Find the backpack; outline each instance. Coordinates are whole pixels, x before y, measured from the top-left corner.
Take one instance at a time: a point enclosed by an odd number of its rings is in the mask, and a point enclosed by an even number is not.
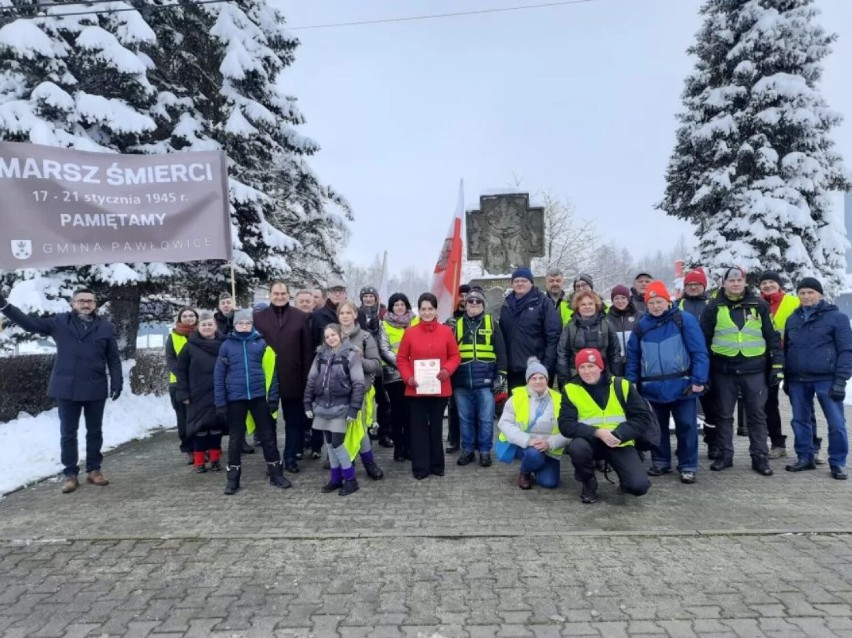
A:
[[[672,319],[678,328],[681,334],[682,339],[683,337],[683,310],[679,309],[677,313],[672,316]],[[641,340],[647,332],[640,329],[640,324],[637,322],[633,330],[633,332],[637,335],[637,339],[641,341]]]
[[[646,405],[650,414],[650,424],[634,438],[634,444],[637,450],[642,451],[649,451],[658,449],[662,435],[660,425],[654,410],[648,401],[642,398]],[[626,398],[623,393],[621,377],[614,377],[614,384],[616,397],[625,413],[627,413]]]
[[[607,354],[609,347],[609,335],[612,328],[606,316],[604,316],[600,324],[600,335],[601,343],[599,347],[602,356],[606,359]],[[577,325],[572,321],[565,325],[567,326],[569,337],[569,346],[573,352],[573,350],[578,332]],[[587,345],[586,345],[583,347],[592,347]]]

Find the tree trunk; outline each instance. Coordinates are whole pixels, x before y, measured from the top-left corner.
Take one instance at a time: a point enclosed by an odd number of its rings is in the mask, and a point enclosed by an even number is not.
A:
[[[123,360],[134,358],[136,351],[136,344],[139,325],[141,292],[137,285],[127,284],[112,287],[109,292],[110,312],[111,318],[116,327],[116,332],[119,352]]]

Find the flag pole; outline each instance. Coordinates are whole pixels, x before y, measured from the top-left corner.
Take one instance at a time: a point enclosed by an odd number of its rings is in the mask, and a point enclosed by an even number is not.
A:
[[[234,304],[236,305],[236,292],[235,269],[235,264],[232,258],[230,262],[231,286],[231,293]]]

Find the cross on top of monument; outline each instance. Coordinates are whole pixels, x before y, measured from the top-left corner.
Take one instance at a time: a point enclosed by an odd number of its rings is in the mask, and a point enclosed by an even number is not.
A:
[[[509,274],[514,268],[524,266],[529,267],[532,259],[544,256],[544,209],[540,207],[529,207],[529,193],[512,193],[508,194],[484,195],[480,197],[480,209],[466,212],[467,259],[481,261],[485,271],[491,274]]]

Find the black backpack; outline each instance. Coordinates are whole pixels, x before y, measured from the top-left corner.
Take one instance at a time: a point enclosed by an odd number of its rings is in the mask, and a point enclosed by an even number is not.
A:
[[[643,431],[638,434],[634,440],[634,444],[637,450],[642,451],[658,450],[662,435],[660,425],[654,410],[648,401],[642,398],[650,414],[650,423]],[[627,413],[626,398],[623,393],[622,382],[622,377],[614,377],[614,384],[616,397],[623,410]]]

